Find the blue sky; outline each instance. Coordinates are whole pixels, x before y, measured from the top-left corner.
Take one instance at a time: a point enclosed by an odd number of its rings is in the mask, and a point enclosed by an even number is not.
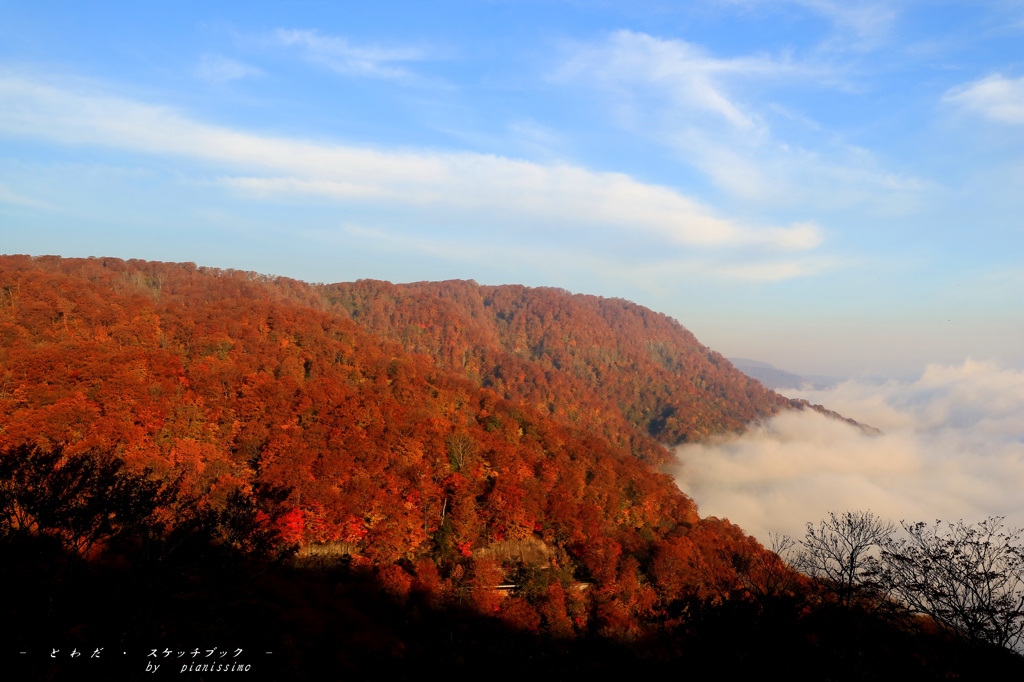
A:
[[[697,0],[693,2],[169,3],[0,3],[0,252],[186,261],[327,282],[371,278],[399,281],[470,278],[486,284],[517,283],[628,298],[675,317],[714,349],[806,373],[911,376],[931,362],[992,361],[1003,367],[1024,368],[1024,1]]]

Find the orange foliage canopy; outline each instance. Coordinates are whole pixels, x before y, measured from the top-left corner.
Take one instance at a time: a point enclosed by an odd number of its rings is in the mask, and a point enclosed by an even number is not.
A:
[[[655,440],[691,439],[731,428],[782,408],[789,402],[749,381],[673,321],[627,302],[516,287],[481,287],[465,282],[396,286],[375,282],[320,286],[248,273],[135,260],[0,257],[0,453],[25,444],[66,453],[113,452],[133,471],[152,470],[161,481],[175,480],[215,509],[234,493],[268,485],[290,490],[287,503],[265,522],[287,543],[335,542],[358,548],[360,559],[380,567],[382,582],[395,596],[475,587],[474,603],[530,631],[543,626],[566,637],[593,618],[610,632],[635,633],[638,622],[683,596],[726,598],[744,590],[743,570],[762,549],[731,525],[698,520],[695,507],[669,477],[651,468],[669,455]],[[496,541],[536,538],[554,549],[553,568],[535,593],[505,602],[489,591],[501,573],[471,554]],[[571,584],[593,583],[586,595]]]
[[[439,363],[512,400],[522,401],[542,412],[599,431],[617,443],[646,435],[668,443],[701,439],[711,434],[739,430],[751,421],[800,404],[771,392],[733,367],[724,357],[703,345],[675,320],[625,300],[572,294],[556,289],[515,286],[481,286],[471,281],[427,282],[397,285],[371,280],[325,286],[325,298],[347,311],[352,319],[370,332],[399,341],[410,352],[427,354]],[[641,438],[636,447],[653,455],[653,447]]]

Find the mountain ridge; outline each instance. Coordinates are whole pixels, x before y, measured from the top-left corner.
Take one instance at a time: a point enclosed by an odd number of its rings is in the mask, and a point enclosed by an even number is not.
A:
[[[544,375],[530,377],[538,393],[549,392],[551,382],[562,382],[595,409],[620,413],[642,433],[669,444],[698,439],[714,433],[740,429],[746,423],[798,405],[761,387],[733,368],[723,356],[706,347],[674,319],[625,300],[570,293],[557,289],[516,285],[485,286],[462,280],[397,284],[373,280],[326,285],[328,299],[346,309],[352,319],[365,328],[398,341],[411,352],[424,352],[450,368],[460,369],[475,380],[504,391],[502,371],[524,372],[526,363],[538,364]],[[520,388],[512,388],[520,399],[532,399],[539,407],[544,401]]]
[[[336,655],[358,668],[375,660],[350,642],[351,614],[380,633],[408,632],[410,619],[432,631],[462,622],[489,622],[547,643],[549,660],[573,661],[563,643],[580,641],[579,652],[617,642],[639,662],[651,651],[671,663],[687,652],[733,652],[733,627],[779,637],[792,650],[815,654],[819,633],[834,631],[824,590],[726,519],[699,516],[696,505],[660,467],[671,454],[658,440],[730,432],[784,409],[810,407],[770,392],[695,339],[678,322],[630,302],[520,286],[485,287],[469,282],[399,285],[377,282],[321,285],[184,263],[0,255],[0,548],[19,561],[0,564],[12,582],[35,586],[6,611],[19,647],[31,637],[49,644],[70,633],[97,641],[123,630],[117,617],[89,612],[99,584],[114,584],[118,613],[148,626],[140,647],[171,633],[244,631],[261,638],[253,604],[284,614],[270,630],[280,634],[297,622],[338,645]],[[59,597],[59,623],[38,615],[37,601],[59,584],[87,586]],[[324,650],[281,634],[275,644],[315,662]],[[231,593],[231,625],[209,624],[209,603],[219,603]],[[431,659],[436,638],[420,632],[410,662]],[[374,646],[380,661],[402,656],[400,637]],[[155,585],[165,585],[159,611],[138,610]],[[494,628],[481,645],[507,652],[508,635]],[[451,651],[456,666],[471,647]],[[890,624],[871,621],[876,632],[890,632]]]

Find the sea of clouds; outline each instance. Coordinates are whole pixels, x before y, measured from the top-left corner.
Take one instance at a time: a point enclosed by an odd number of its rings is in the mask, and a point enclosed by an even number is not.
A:
[[[1024,528],[1024,371],[1002,368],[993,363],[967,361],[961,366],[930,365],[916,381],[873,382],[853,379],[824,390],[782,391],[789,397],[805,398],[882,431],[876,435],[811,411],[784,413],[749,429],[746,433],[677,448],[680,465],[673,470],[680,488],[696,500],[702,516],[726,517],[766,543],[770,532],[784,533],[801,540],[807,521],[818,521],[831,510],[869,510],[892,521],[979,521],[991,515],[1005,516],[1007,525]]]

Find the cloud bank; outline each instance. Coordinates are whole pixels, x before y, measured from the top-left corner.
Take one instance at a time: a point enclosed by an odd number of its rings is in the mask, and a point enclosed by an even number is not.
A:
[[[490,222],[497,215],[548,229],[575,230],[604,229],[666,245],[722,249],[753,247],[784,252],[812,250],[822,242],[821,230],[811,222],[780,226],[749,225],[725,218],[670,187],[641,182],[623,173],[595,171],[565,163],[539,163],[480,153],[421,150],[385,150],[261,134],[204,123],[171,108],[41,83],[0,72],[0,135],[37,138],[61,144],[98,146],[138,153],[184,157],[216,166],[220,185],[256,198],[317,196],[351,205],[415,208],[418,216],[460,217]]]
[[[789,412],[776,417],[742,435],[676,449],[682,464],[676,472],[678,485],[695,499],[704,515],[725,516],[765,542],[771,530],[802,538],[806,521],[818,521],[830,510],[867,509],[895,521],[978,520],[990,515],[1005,515],[1010,526],[1024,526],[1024,372],[968,360],[961,366],[929,366],[917,381],[877,383],[851,380],[829,390],[792,393],[883,430],[883,435],[867,435],[855,428],[811,412]]]

